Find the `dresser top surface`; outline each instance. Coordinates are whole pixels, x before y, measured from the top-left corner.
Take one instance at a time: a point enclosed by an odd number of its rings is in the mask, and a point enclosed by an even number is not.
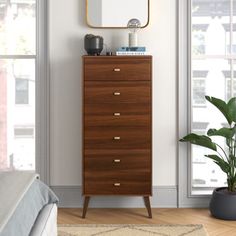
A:
[[[87,58],[85,59],[89,58],[93,59],[97,58],[106,59],[104,58],[116,59],[120,58],[121,59],[129,59],[127,58],[131,59],[129,58],[136,59],[143,59],[152,58],[152,56],[150,55],[145,55],[135,56],[131,55],[123,56],[115,56],[117,55],[109,56],[103,55],[97,56],[93,56],[83,55],[83,58]]]

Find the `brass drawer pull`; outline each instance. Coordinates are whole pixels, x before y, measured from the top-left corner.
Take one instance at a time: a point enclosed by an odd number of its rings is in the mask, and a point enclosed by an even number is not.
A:
[[[122,184],[118,183],[114,183],[115,188],[116,187],[118,187]]]
[[[122,94],[119,92],[114,92],[113,95],[116,96],[120,96]]]
[[[112,139],[116,140],[120,140],[122,138],[118,137],[115,137]]]
[[[122,114],[118,113],[114,113],[114,116],[120,116]]]
[[[115,164],[116,163],[120,163],[122,161],[119,159],[114,159]]]
[[[114,68],[114,70],[112,71],[116,72],[120,72],[122,70],[119,68]]]

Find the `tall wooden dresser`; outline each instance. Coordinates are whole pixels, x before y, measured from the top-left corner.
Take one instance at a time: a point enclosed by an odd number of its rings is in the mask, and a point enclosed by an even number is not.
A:
[[[85,217],[89,202],[90,196],[101,195],[113,195],[142,196],[150,218],[152,217],[149,198],[152,194],[152,56],[83,56],[83,74],[84,78],[83,97],[83,190],[84,200],[83,219]]]

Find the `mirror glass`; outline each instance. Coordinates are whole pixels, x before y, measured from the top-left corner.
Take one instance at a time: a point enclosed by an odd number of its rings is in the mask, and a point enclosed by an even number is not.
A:
[[[87,0],[87,23],[90,27],[101,28],[126,28],[129,20],[133,18],[139,19],[142,28],[147,26],[149,21],[149,0]]]

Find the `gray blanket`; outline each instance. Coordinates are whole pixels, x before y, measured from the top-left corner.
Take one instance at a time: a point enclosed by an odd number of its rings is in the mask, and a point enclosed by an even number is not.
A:
[[[56,203],[58,200],[54,193],[44,184],[38,179],[36,174],[29,172],[21,172],[15,171],[13,172],[0,172],[0,236],[25,236],[30,234],[30,232],[39,213],[44,206],[51,203]]]

